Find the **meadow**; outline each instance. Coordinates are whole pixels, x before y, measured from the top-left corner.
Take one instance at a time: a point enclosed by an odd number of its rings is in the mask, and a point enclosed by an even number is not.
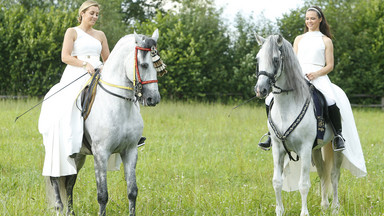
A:
[[[157,107],[143,107],[141,111],[145,122],[144,134],[147,138],[146,145],[140,148],[137,169],[137,180],[139,191],[137,202],[137,215],[274,215],[275,205],[275,197],[272,185],[273,164],[271,151],[263,151],[257,147],[258,140],[266,131],[266,119],[264,107],[251,103],[234,110],[228,118],[233,105],[172,102],[162,101]],[[32,100],[0,100],[0,215],[54,215],[47,208],[45,197],[45,179],[41,174],[44,157],[44,146],[37,128],[40,106],[15,122],[15,118],[39,101]],[[339,189],[340,208],[339,215],[384,215],[384,173],[383,169],[384,153],[384,112],[377,109],[353,109],[369,174],[363,178],[356,178],[350,174],[348,170],[342,170]],[[93,166],[93,157],[89,156],[84,167],[80,173],[75,187],[74,206],[77,215],[97,215],[98,209],[95,178]],[[119,171],[108,173],[109,202],[107,208],[107,215],[128,215],[128,202],[123,170]],[[311,215],[332,215],[330,210],[322,212],[320,207],[319,180],[316,173],[311,173],[311,187],[308,198],[308,206]],[[282,192],[286,215],[299,215],[301,206],[300,192]]]

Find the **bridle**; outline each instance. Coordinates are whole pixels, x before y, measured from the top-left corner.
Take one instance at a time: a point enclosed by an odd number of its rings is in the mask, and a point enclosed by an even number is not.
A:
[[[98,83],[103,90],[112,95],[129,101],[135,101],[134,99],[116,94],[104,88],[102,84],[105,84],[109,86],[127,90],[130,90],[135,92],[135,97],[136,95],[138,99],[142,97],[142,91],[143,85],[154,83],[158,83],[158,80],[151,80],[143,81],[140,74],[138,64],[137,58],[138,50],[147,51],[151,51],[156,50],[156,47],[151,48],[147,48],[136,46],[135,49],[134,72],[133,81],[132,79],[133,85],[133,87],[129,87],[116,85],[112,84],[100,79],[100,82]],[[136,83],[136,76],[137,78],[138,83]]]
[[[266,71],[258,71],[257,74],[257,79],[262,75],[267,77],[269,80],[270,85],[274,88],[278,90],[279,91],[272,91],[273,94],[281,94],[281,93],[293,91],[293,89],[283,89],[275,84],[278,78],[282,75],[281,74],[284,69],[284,56],[281,48],[280,46],[279,50],[281,54],[280,57],[280,62],[278,57],[275,57],[273,58],[274,70],[273,74],[271,74]]]
[[[135,48],[135,69],[138,81],[138,84],[136,85],[135,77],[134,75],[133,85],[135,89],[135,95],[139,97],[139,98],[142,97],[142,91],[143,85],[153,83],[157,83],[158,81],[159,80],[154,80],[142,81],[139,71],[138,65],[137,62],[137,58],[138,50],[147,51],[152,51],[152,49],[150,48],[145,48],[137,46]]]

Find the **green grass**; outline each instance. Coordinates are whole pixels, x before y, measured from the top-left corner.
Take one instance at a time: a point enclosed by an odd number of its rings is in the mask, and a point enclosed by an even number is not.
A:
[[[274,215],[275,197],[272,185],[273,166],[271,153],[260,150],[257,146],[258,139],[266,132],[266,120],[264,108],[250,105],[238,108],[228,117],[233,106],[213,104],[163,102],[154,108],[141,108],[145,124],[144,134],[147,138],[145,147],[140,148],[137,169],[137,180],[139,191],[137,202],[137,215]],[[24,116],[14,123],[14,118],[37,102],[37,100],[20,101],[2,100],[0,106],[0,215],[52,215],[45,202],[45,187],[44,178],[41,174],[44,157],[44,147],[37,127],[39,112],[39,107]],[[354,109],[355,118],[361,140],[368,171],[368,175],[364,178],[357,179],[346,170],[342,170],[339,191],[341,207],[338,215],[384,215],[384,173],[383,169],[384,141],[384,111],[369,109]],[[98,209],[95,180],[92,157],[88,157],[85,166],[81,171],[75,189],[74,203],[76,215],[97,215]],[[122,171],[108,173],[109,200],[107,210],[108,215],[128,215],[128,202],[124,177]],[[322,215],[320,206],[319,181],[316,173],[311,173],[311,187],[308,198],[308,205],[311,215]],[[300,215],[301,204],[299,192],[283,193],[286,215]],[[331,215],[331,211],[325,211],[323,215]]]

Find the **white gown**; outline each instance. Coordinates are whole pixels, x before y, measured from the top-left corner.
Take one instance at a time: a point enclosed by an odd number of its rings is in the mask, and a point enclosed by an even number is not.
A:
[[[39,131],[43,136],[43,141],[45,148],[45,157],[43,171],[43,176],[51,176],[56,177],[76,174],[77,172],[74,159],[69,156],[79,152],[82,144],[84,122],[81,113],[80,97],[77,97],[87,81],[91,76],[87,74],[59,92],[47,100],[43,102],[39,119]],[[75,28],[77,35],[71,55],[89,63],[94,67],[98,67],[103,64],[100,60],[100,54],[102,49],[101,42],[76,26]],[[86,72],[82,67],[78,67],[67,65],[61,78],[60,82],[53,86],[46,95],[45,98],[50,96],[71,82],[78,78]]]
[[[367,173],[365,162],[359,137],[353,115],[350,103],[343,90],[336,85],[332,83],[327,75],[318,78],[310,82],[325,95],[332,100],[336,101],[336,105],[339,107],[342,120],[342,134],[345,139],[345,145],[346,149],[342,151],[343,157],[342,167],[349,170],[354,175],[357,177],[364,177]],[[311,72],[315,72],[325,66],[325,45],[323,41],[323,34],[319,31],[315,32],[306,32],[298,45],[298,51],[297,55],[304,74]],[[298,190],[298,181],[299,181],[301,161],[297,162],[289,161],[288,155],[285,159],[284,174],[284,179],[283,190],[288,191]],[[311,170],[316,171],[314,165]]]

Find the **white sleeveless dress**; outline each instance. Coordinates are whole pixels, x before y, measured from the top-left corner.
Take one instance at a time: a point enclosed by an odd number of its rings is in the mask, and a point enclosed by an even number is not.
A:
[[[325,97],[328,97],[331,101],[335,101],[337,106],[339,107],[342,120],[342,134],[346,141],[345,142],[346,149],[342,151],[343,157],[342,167],[349,170],[354,175],[357,177],[364,177],[367,173],[365,162],[359,137],[355,123],[350,103],[343,90],[336,85],[332,83],[327,75],[325,75],[311,81],[312,84],[323,93]],[[298,51],[297,56],[301,65],[303,74],[317,71],[325,66],[325,46],[322,33],[318,31],[316,32],[306,32],[298,45]],[[298,184],[300,173],[301,161],[297,162],[289,161],[288,155],[285,159],[284,174],[284,179],[283,190],[288,191],[298,190]],[[316,171],[316,169],[313,165],[311,171]]]
[[[56,177],[76,174],[77,172],[74,159],[69,156],[79,152],[82,144],[84,122],[81,113],[80,97],[77,97],[84,85],[91,76],[87,74],[47,100],[42,105],[38,127],[40,132],[43,136],[43,141],[45,148],[45,157],[43,171],[42,175]],[[100,55],[102,48],[101,42],[77,27],[75,28],[77,35],[71,55],[89,63],[95,68],[101,66]],[[82,67],[67,65],[61,78],[60,82],[53,86],[46,95],[45,98],[50,96],[71,82],[78,78],[86,72]]]

